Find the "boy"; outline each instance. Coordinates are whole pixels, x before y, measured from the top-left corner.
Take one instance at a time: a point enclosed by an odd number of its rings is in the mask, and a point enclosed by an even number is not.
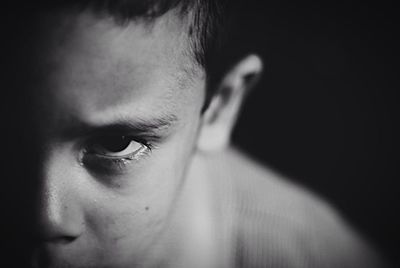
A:
[[[221,78],[213,76],[212,61],[218,60],[213,41],[218,33],[222,5],[212,0],[184,1],[97,0],[93,1],[41,1],[21,7],[13,6],[8,10],[23,12],[23,19],[16,22],[15,13],[8,11],[3,28],[13,27],[3,51],[13,51],[4,59],[8,74],[3,80],[9,89],[7,94],[18,94],[18,105],[5,103],[3,112],[12,114],[7,135],[15,141],[6,145],[7,165],[13,167],[13,174],[7,174],[8,189],[3,204],[14,204],[3,209],[6,218],[4,240],[9,254],[20,254],[18,259],[12,258],[10,266],[30,265],[38,267],[378,267],[374,253],[325,205],[304,190],[283,180],[229,147],[230,134],[244,96],[261,74],[263,64],[257,55],[250,55],[242,59]]]

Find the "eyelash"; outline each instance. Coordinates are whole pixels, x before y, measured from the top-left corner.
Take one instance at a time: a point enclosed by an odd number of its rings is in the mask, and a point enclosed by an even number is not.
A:
[[[122,172],[126,169],[128,165],[132,164],[133,162],[137,162],[150,155],[152,151],[156,147],[154,142],[149,142],[148,139],[142,138],[138,138],[127,136],[132,141],[139,143],[142,147],[134,152],[130,154],[123,156],[107,156],[92,152],[90,148],[96,142],[87,142],[82,152],[82,156],[80,158],[80,164],[87,166],[98,171],[100,170],[103,173],[118,173]],[[121,135],[114,135],[117,136],[123,136]],[[93,139],[94,141],[97,139]]]

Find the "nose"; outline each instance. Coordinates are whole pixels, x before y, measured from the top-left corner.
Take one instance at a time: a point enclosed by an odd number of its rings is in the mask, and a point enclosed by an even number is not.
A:
[[[40,242],[61,243],[70,243],[77,239],[83,232],[84,228],[83,213],[78,192],[79,188],[76,184],[77,180],[72,171],[75,167],[69,167],[68,162],[58,157],[54,157],[46,162],[43,167],[43,175],[40,179],[40,188],[38,194],[36,209],[37,222],[37,235]]]

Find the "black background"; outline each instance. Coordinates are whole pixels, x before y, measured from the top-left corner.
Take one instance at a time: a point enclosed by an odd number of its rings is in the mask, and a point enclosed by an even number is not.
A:
[[[397,93],[399,86],[398,80],[399,50],[398,10],[391,2],[360,3],[348,1],[342,3],[336,2],[313,3],[301,1],[294,2],[246,1],[233,18],[237,21],[231,26],[228,41],[223,50],[226,58],[237,58],[247,51],[258,53],[264,59],[265,69],[262,80],[249,96],[240,116],[233,138],[237,145],[260,161],[315,191],[333,204],[345,217],[354,226],[377,246],[386,257],[399,265],[398,243],[400,239],[399,202],[397,126],[400,118],[396,114],[398,104]]]
[[[400,240],[400,212],[398,156],[398,111],[399,69],[399,10],[389,1],[366,2],[360,3],[354,1],[313,3],[306,1],[262,1],[248,0],[240,5],[240,11],[234,16],[235,22],[231,27],[220,60],[228,64],[248,52],[259,53],[264,60],[265,71],[259,84],[249,96],[240,116],[233,138],[235,143],[257,159],[296,181],[314,190],[330,202],[359,230],[373,242],[390,259],[399,264],[398,244]],[[6,216],[15,213],[12,204],[18,202],[28,208],[33,185],[26,185],[26,180],[14,182],[12,176],[8,177],[5,170],[10,170],[22,178],[31,175],[38,159],[30,159],[31,167],[20,168],[21,151],[14,148],[14,144],[24,144],[19,148],[29,148],[31,142],[6,132],[8,139],[3,139],[6,152],[15,151],[19,154],[12,161],[13,165],[3,162],[3,181],[8,199],[1,202],[2,220],[0,245],[15,235],[7,228],[32,217],[28,215],[23,215],[14,220]],[[3,90],[2,123],[12,129],[21,129],[22,134],[30,127],[23,125],[25,114],[15,114],[10,117],[7,102],[22,108],[29,100],[13,96],[21,92],[7,89]],[[10,72],[8,66],[1,70],[3,74],[15,73],[18,77],[21,72]],[[2,31],[4,39],[10,38],[8,32]],[[28,157],[35,154],[25,153]],[[15,184],[19,187],[8,186]]]

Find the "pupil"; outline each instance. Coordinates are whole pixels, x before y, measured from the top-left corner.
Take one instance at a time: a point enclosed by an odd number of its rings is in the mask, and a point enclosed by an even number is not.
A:
[[[103,147],[107,150],[111,152],[118,152],[122,151],[128,147],[130,143],[131,142],[129,138],[127,138],[124,136],[115,136],[113,137],[106,137],[102,140],[101,145]]]

